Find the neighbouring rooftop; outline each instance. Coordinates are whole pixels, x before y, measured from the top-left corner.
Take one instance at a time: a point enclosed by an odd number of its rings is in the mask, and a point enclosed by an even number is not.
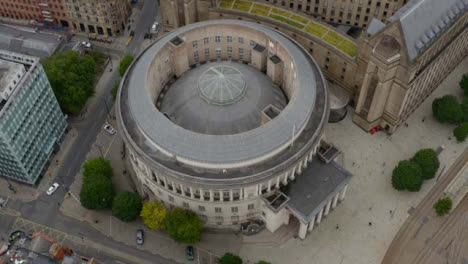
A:
[[[15,76],[15,73],[19,71],[20,69],[24,67],[22,64],[17,63],[1,59],[0,60],[0,95],[6,90],[8,85]],[[0,100],[2,99],[0,96]]]

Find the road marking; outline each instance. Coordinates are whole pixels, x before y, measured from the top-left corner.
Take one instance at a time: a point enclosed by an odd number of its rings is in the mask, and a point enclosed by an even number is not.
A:
[[[110,148],[112,145],[117,134],[116,132],[113,136],[113,137],[104,155],[104,159],[106,157],[110,149]]]

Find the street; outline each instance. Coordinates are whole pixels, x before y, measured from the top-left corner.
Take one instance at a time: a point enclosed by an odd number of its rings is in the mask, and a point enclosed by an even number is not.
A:
[[[75,118],[69,119],[69,125],[77,131],[76,138],[69,152],[60,161],[56,180],[61,186],[55,193],[49,196],[44,193],[40,195],[38,199],[30,202],[24,202],[20,200],[9,200],[6,206],[7,209],[14,210],[21,214],[21,218],[36,224],[65,233],[69,236],[101,244],[107,248],[146,260],[147,263],[176,263],[161,257],[139,250],[114,241],[85,223],[70,218],[60,213],[59,208],[69,187],[75,181],[75,176],[80,170],[85,158],[108,116],[108,111],[107,107],[112,108],[113,102],[110,92],[115,83],[119,80],[118,65],[114,65],[114,69],[109,77],[102,93],[97,93],[96,103],[85,110],[89,114],[82,120]],[[144,35],[152,25],[158,8],[156,0],[144,0],[142,11],[134,29],[135,34],[133,39],[124,51],[119,53],[113,50],[113,55],[121,58],[126,54],[138,55]],[[110,256],[102,250],[97,250],[90,247],[76,244],[78,252],[84,255],[92,256],[106,263],[129,263],[127,259],[117,258]],[[0,212],[0,232],[3,236],[7,235],[12,228],[17,227],[19,217]]]

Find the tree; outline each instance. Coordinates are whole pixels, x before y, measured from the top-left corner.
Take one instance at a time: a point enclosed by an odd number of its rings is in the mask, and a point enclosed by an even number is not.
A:
[[[463,114],[463,122],[468,122],[468,98],[465,98],[462,103],[461,106],[461,107]],[[466,94],[467,97],[468,95],[468,93],[464,93]]]
[[[80,192],[80,201],[83,207],[90,209],[103,209],[108,208],[111,206],[114,196],[114,190],[112,182],[110,178],[97,174],[92,174],[85,178]]]
[[[392,184],[394,188],[398,190],[419,191],[423,182],[422,173],[420,166],[416,163],[412,161],[404,160],[400,161],[393,171],[392,178]]]
[[[422,178],[423,180],[432,179],[435,175],[439,167],[440,163],[436,153],[433,149],[421,149],[415,154],[411,160],[412,161],[416,163],[420,166],[422,173]]]
[[[272,263],[265,261],[261,260],[256,263],[257,264],[270,264]]]
[[[454,129],[453,133],[458,142],[463,142],[468,136],[468,122],[466,122],[459,125],[459,126]]]
[[[452,208],[452,200],[449,198],[451,197],[445,197],[447,198],[439,199],[434,205],[434,209],[435,209],[438,216],[443,216],[447,214]]]
[[[238,256],[231,253],[225,253],[219,260],[219,264],[241,264],[243,263],[242,259]]]
[[[153,201],[146,203],[143,206],[143,210],[142,208],[140,215],[143,219],[144,223],[151,229],[153,230],[164,229],[166,226],[167,210],[164,205],[160,202],[156,201]]]
[[[95,63],[95,71],[98,72],[104,64],[105,63],[105,59],[104,54],[98,51],[94,50],[93,49],[90,53],[89,51],[89,56],[92,58]]]
[[[112,212],[114,216],[125,222],[129,222],[135,220],[140,213],[142,209],[142,204],[140,196],[137,193],[125,191],[119,193],[114,199],[112,205]]]
[[[439,122],[444,123],[448,123],[455,124],[463,120],[463,115],[462,111],[461,106],[456,97],[452,95],[446,95],[441,98],[435,99],[432,104],[433,115]]]
[[[465,96],[468,96],[468,73],[467,73],[463,75],[462,78],[459,83],[461,89],[465,90],[464,91]]]
[[[124,56],[120,63],[119,68],[119,73],[121,77],[123,76],[128,68],[132,62],[134,58],[132,55],[128,54]]]
[[[166,221],[166,227],[170,236],[176,241],[182,243],[195,243],[200,241],[203,228],[204,224],[202,220],[193,212],[189,210],[180,208],[175,208],[169,212]]]
[[[94,94],[95,67],[95,63],[92,57],[88,56],[80,56],[76,51],[69,51],[65,52],[59,52],[45,60],[44,64],[44,68],[55,95],[63,111],[72,114],[78,114],[86,103],[87,99]]]
[[[113,170],[111,166],[110,162],[102,157],[97,157],[99,158],[89,160],[83,164],[84,169],[83,176],[84,174],[84,179],[91,175],[101,175],[110,178],[113,176]]]

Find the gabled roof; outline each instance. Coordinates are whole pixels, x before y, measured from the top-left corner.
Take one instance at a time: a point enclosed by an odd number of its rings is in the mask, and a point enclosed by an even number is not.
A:
[[[401,24],[410,61],[412,61],[424,50],[428,47],[447,29],[462,15],[468,10],[468,0],[411,0],[392,16],[389,20],[390,23],[399,20]]]

